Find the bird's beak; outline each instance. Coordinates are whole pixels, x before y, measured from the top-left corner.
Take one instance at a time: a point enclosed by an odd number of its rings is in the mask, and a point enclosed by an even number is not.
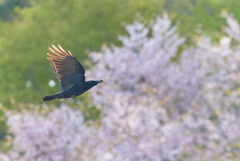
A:
[[[101,79],[100,82],[101,83],[105,82]]]

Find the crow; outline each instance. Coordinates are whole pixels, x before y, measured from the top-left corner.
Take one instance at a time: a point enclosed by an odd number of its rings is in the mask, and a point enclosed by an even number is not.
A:
[[[57,46],[52,45],[53,49],[49,47],[49,49],[53,54],[47,53],[48,57],[46,58],[53,62],[50,64],[54,67],[51,67],[57,75],[57,77],[60,83],[61,87],[63,91],[56,94],[51,95],[43,97],[43,101],[49,101],[58,98],[58,99],[65,98],[73,98],[84,93],[85,92],[98,84],[103,82],[103,80],[102,79],[98,81],[93,80],[89,81],[85,81],[85,70],[83,66],[80,63],[69,50],[67,53],[67,51],[63,49],[59,44],[58,46],[59,48],[55,47]]]

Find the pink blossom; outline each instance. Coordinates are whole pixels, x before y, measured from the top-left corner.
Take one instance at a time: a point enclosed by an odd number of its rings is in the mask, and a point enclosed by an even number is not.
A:
[[[210,39],[203,36],[196,42],[196,46],[186,49],[179,53],[179,47],[185,43],[185,39],[180,37],[177,33],[177,27],[172,25],[171,21],[166,14],[154,20],[150,29],[138,21],[126,26],[129,36],[120,36],[123,46],[119,47],[113,45],[111,48],[103,47],[101,53],[91,52],[91,57],[96,64],[91,71],[87,71],[87,76],[100,79],[104,77],[104,84],[93,89],[91,93],[93,104],[101,110],[102,115],[98,122],[85,122],[81,111],[71,108],[64,104],[59,108],[51,110],[45,115],[34,112],[11,113],[8,117],[9,130],[13,134],[12,143],[13,148],[8,155],[0,155],[8,160],[17,160],[21,161],[34,160],[64,160],[71,161],[75,160],[116,161],[135,161],[184,160],[194,161],[207,160],[229,160],[239,153],[236,145],[239,145],[240,130],[239,105],[240,47],[239,30],[239,23],[228,15],[225,15],[228,25],[225,31],[227,35],[221,38],[218,43],[212,43]],[[231,44],[232,40],[236,41],[235,45]]]

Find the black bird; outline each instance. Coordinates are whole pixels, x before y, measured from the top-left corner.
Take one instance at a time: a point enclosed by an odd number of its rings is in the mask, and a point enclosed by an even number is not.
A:
[[[84,68],[79,62],[72,54],[69,50],[67,53],[67,51],[63,49],[59,44],[58,46],[59,48],[55,47],[57,46],[52,45],[53,49],[49,48],[50,51],[54,53],[55,54],[51,54],[47,53],[48,57],[46,58],[52,61],[51,65],[55,67],[53,68],[52,66],[52,68],[56,74],[57,72],[57,78],[58,78],[61,85],[61,87],[63,91],[53,95],[43,97],[43,101],[49,101],[57,98],[61,99],[62,98],[73,98],[77,96],[82,94],[96,85],[103,82],[103,80],[95,81],[93,80],[89,81],[85,81],[85,70]]]

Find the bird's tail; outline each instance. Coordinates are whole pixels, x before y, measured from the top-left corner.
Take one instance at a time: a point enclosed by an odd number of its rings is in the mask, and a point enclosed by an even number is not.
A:
[[[55,93],[54,95],[45,96],[45,97],[41,99],[44,101],[49,101],[57,98],[57,95]]]

